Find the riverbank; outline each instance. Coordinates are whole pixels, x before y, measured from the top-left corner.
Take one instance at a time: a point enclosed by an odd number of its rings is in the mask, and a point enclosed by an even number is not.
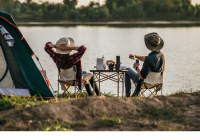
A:
[[[45,25],[125,25],[123,26],[128,25],[200,25],[200,21],[144,21],[128,22],[119,21],[107,22],[71,22],[67,21],[57,22],[20,22],[16,21],[17,25],[26,25],[30,26]]]
[[[168,96],[156,96],[151,98],[147,97],[125,98],[124,99],[115,97],[89,97],[74,99],[63,99],[60,101],[45,101],[40,103],[26,104],[8,110],[0,111],[0,131],[18,131],[23,130],[27,131],[44,130],[44,131],[51,130],[57,131],[61,130],[68,131],[200,131],[200,91],[197,92],[188,93],[181,92]]]

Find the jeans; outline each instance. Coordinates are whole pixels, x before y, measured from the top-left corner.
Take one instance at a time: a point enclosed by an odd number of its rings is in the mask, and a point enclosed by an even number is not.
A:
[[[88,84],[85,85],[86,90],[89,96],[93,95],[92,94],[91,88],[92,87],[93,87],[93,75],[90,73],[86,73],[88,72],[83,71],[83,80],[91,82],[90,83],[90,85]],[[97,86],[96,82],[94,83],[95,85],[95,91],[98,96],[99,94],[99,90]],[[91,87],[90,86],[91,84]]]
[[[126,70],[128,70],[125,74],[125,88],[126,92],[125,92],[127,97],[130,97],[131,91],[131,80],[135,83],[137,84],[139,80],[139,77],[136,70],[132,68],[126,68]],[[137,94],[137,90],[135,85],[135,90],[132,96],[132,97],[136,95]]]

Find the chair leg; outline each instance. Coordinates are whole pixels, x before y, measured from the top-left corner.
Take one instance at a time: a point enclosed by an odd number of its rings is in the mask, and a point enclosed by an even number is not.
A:
[[[59,80],[58,82],[58,96],[59,94]],[[59,72],[58,74],[58,81],[59,79]]]
[[[149,97],[154,94],[155,90],[153,92],[149,89],[148,89],[151,93],[149,96]]]
[[[74,85],[75,89],[75,98],[77,98],[76,86],[76,81],[75,83],[75,87]]]
[[[68,90],[70,86],[69,85],[67,89],[64,85],[64,90],[63,95],[66,94],[66,96],[68,95],[70,99],[70,92]],[[67,92],[68,93],[66,93],[66,92]]]

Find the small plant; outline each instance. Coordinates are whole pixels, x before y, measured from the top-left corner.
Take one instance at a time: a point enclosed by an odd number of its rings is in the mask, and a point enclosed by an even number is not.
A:
[[[76,121],[78,122],[74,122],[73,121],[72,126],[80,126],[84,127],[88,124],[84,121]]]
[[[105,96],[108,97],[114,97],[115,95],[116,94],[111,94],[111,92],[107,93],[103,92],[105,93],[101,93]]]
[[[0,111],[7,110],[13,108],[17,108],[23,106],[25,106],[25,108],[28,107],[36,105],[42,103],[46,103],[50,102],[50,101],[45,101],[41,98],[39,99],[35,98],[38,96],[28,97],[17,97],[13,96],[9,97],[5,95],[6,96],[1,96],[0,101]],[[52,101],[51,102],[56,101],[54,100],[50,100]]]
[[[62,122],[64,121],[60,122],[57,120],[48,120],[43,123],[39,122],[35,122],[40,125],[38,126],[40,127],[34,128],[33,127],[29,130],[34,131],[72,131],[71,127],[70,129],[70,124],[72,123]]]
[[[75,93],[71,93],[71,92],[65,94],[57,94],[57,96],[58,98],[76,98],[76,94]],[[90,96],[88,95],[87,91],[84,90],[84,91],[82,92],[83,93],[83,95],[80,93],[79,92],[77,93],[77,98],[84,97],[84,96],[87,97]],[[55,92],[57,92],[55,91]],[[83,95],[85,95],[83,96]]]
[[[109,118],[105,118],[105,117],[104,115],[101,119],[96,122],[96,125],[99,127],[112,127],[116,125],[119,125],[124,124],[121,120],[121,118],[114,118],[116,117]]]
[[[183,120],[182,116],[176,114],[176,111],[172,108],[168,108],[170,109],[162,108],[150,107],[146,109],[141,113],[141,115],[142,117],[154,119],[165,120],[170,120],[179,121],[183,121]]]

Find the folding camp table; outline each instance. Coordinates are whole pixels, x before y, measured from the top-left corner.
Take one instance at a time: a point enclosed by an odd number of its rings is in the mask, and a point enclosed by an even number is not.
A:
[[[119,82],[122,82],[122,97],[124,97],[124,73],[128,71],[129,70],[111,70],[113,71],[107,70],[90,70],[90,72],[93,72],[93,81],[97,80],[99,83],[99,95],[101,95],[100,90],[100,82],[107,81],[105,80],[110,80],[116,82],[117,82],[117,95],[119,98]],[[95,86],[94,85],[93,83],[93,90]],[[109,73],[110,75],[107,74]]]

